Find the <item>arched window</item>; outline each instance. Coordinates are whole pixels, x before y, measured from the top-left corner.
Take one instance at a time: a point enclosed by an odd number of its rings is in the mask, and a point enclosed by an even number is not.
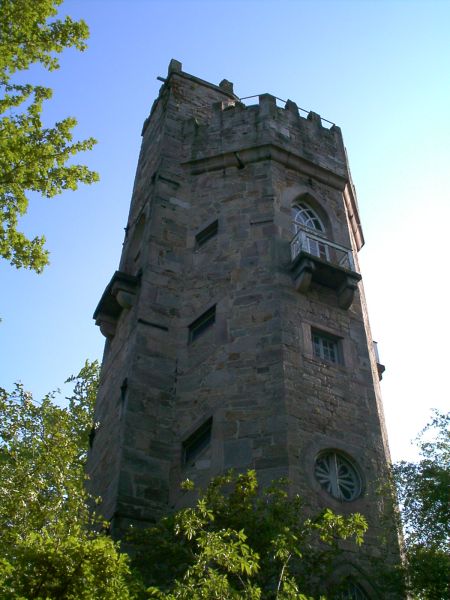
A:
[[[305,251],[324,260],[329,261],[329,249],[327,244],[322,240],[326,231],[322,221],[315,211],[305,202],[298,202],[292,208],[292,219],[295,234],[302,236],[302,246]],[[310,234],[304,230],[310,230]],[[318,238],[316,234],[320,234]]]
[[[304,227],[325,233],[325,228],[321,220],[317,214],[309,205],[304,202],[299,202],[292,207],[292,215],[295,232],[297,232],[300,227]]]
[[[361,587],[355,582],[351,579],[345,581],[345,582],[338,594],[334,596],[335,600],[368,600],[368,597]]]

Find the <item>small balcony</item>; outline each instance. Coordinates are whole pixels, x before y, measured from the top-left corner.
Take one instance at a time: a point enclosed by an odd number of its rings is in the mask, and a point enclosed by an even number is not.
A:
[[[305,228],[299,230],[291,241],[291,270],[293,274],[296,289],[302,293],[307,293],[310,288],[312,282],[336,290],[339,306],[346,310],[351,306],[357,285],[361,278],[360,274],[356,272],[352,251],[345,247],[330,241]]]
[[[123,310],[131,308],[135,301],[136,292],[140,282],[140,276],[133,276],[120,271],[116,271],[106,288],[94,313],[93,317],[101,332],[104,336],[110,339],[115,336],[117,322]]]

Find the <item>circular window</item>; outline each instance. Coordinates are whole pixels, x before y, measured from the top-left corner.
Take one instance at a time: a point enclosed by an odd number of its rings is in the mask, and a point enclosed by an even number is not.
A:
[[[316,478],[322,487],[333,497],[342,501],[351,501],[360,496],[362,489],[362,483],[361,478],[355,466],[346,458],[338,452],[334,451],[326,451],[318,455],[316,460],[314,472]]]

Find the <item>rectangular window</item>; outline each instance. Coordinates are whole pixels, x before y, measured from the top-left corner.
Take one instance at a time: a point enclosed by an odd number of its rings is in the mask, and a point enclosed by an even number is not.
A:
[[[197,234],[195,237],[197,247],[200,247],[217,234],[218,230],[218,220],[217,219]]]
[[[337,364],[341,363],[339,343],[339,338],[333,336],[329,334],[315,330],[313,330],[312,333],[313,350],[314,356],[322,360],[332,363]]]
[[[201,452],[210,444],[212,428],[212,416],[182,443],[183,451],[183,464],[192,464]]]
[[[189,343],[193,342],[205,332],[208,328],[214,324],[215,320],[216,310],[216,306],[214,305],[189,325]]]

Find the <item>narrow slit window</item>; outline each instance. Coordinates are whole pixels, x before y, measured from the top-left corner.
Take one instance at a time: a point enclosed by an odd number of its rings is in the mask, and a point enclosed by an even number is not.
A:
[[[193,464],[200,453],[210,444],[212,428],[212,417],[205,422],[190,436],[182,443],[183,451],[183,464],[187,465],[189,464]]]
[[[212,238],[217,235],[218,231],[218,220],[216,220],[199,232],[195,237],[197,248],[203,245]]]
[[[199,337],[210,327],[214,324],[216,315],[216,306],[214,305],[189,325],[189,343],[193,342]]]

